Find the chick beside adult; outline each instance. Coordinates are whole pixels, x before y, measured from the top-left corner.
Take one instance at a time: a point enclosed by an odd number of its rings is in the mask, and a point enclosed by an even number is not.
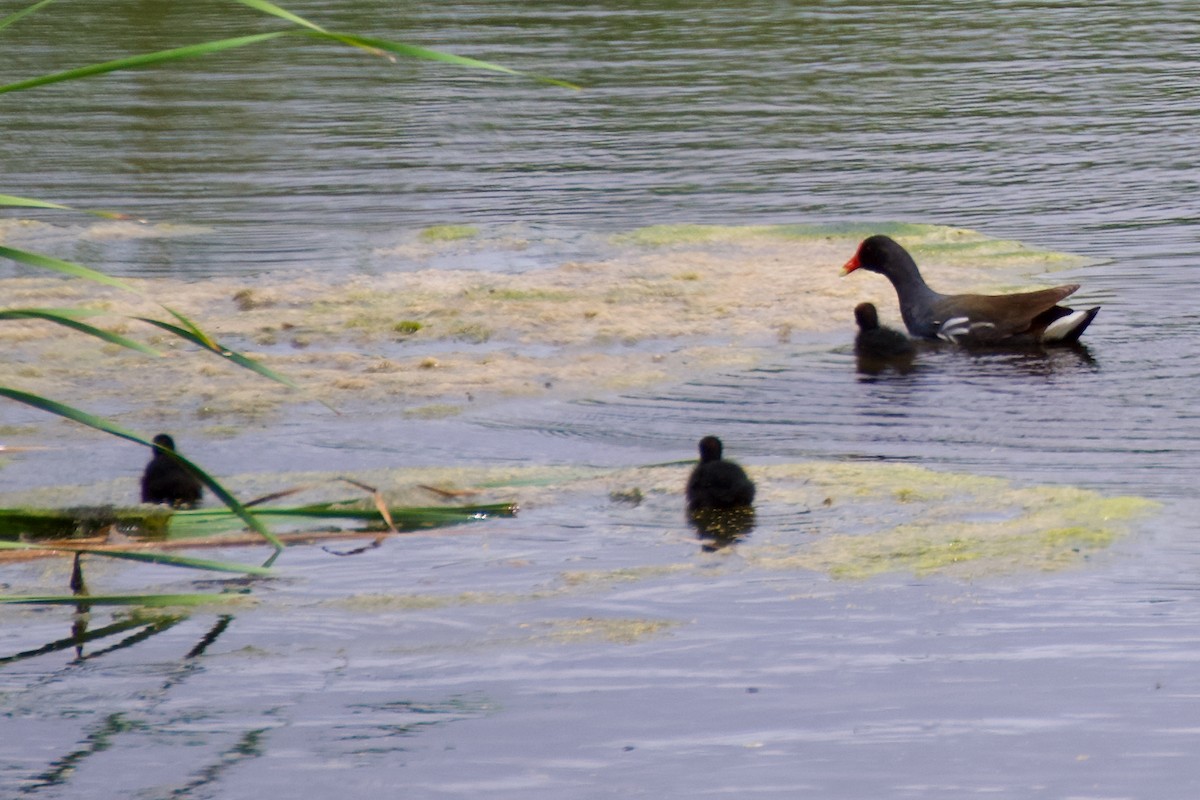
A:
[[[722,457],[723,447],[721,440],[714,436],[707,436],[699,441],[700,462],[693,470],[689,477],[686,488],[686,495],[689,511],[708,508],[734,508],[752,505],[755,495],[755,486],[741,466]]]
[[[854,308],[855,318],[859,328],[855,341],[855,353],[860,356],[884,359],[913,355],[915,347],[912,341],[906,334],[886,326],[882,326],[879,322],[877,309],[873,304],[864,302]]]
[[[198,504],[202,495],[202,485],[198,478],[182,464],[169,454],[175,452],[175,442],[169,434],[159,434],[152,439],[155,446],[154,455],[146,467],[141,480],[141,499],[143,503],[164,504],[179,508],[189,508]]]
[[[896,291],[902,317],[910,334],[917,338],[938,339],[961,345],[1043,345],[1076,343],[1100,310],[1098,306],[1078,311],[1058,303],[1079,289],[1079,284],[1070,284],[1034,291],[1000,295],[966,294],[941,294],[927,285],[911,255],[898,243],[885,235],[873,235],[863,241],[852,258],[843,266],[842,275],[861,269],[878,273],[889,279]]]

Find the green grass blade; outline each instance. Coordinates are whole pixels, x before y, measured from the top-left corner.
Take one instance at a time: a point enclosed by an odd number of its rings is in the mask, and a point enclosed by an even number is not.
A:
[[[36,11],[54,1],[52,0],[40,0],[40,1],[1,20],[0,21],[0,31],[8,27],[27,15]]]
[[[191,332],[202,340],[207,343],[205,346],[211,349],[219,349],[219,345],[210,337],[195,323],[189,318],[180,312],[166,305],[161,306],[180,322],[185,329]]]
[[[34,407],[72,420],[107,433],[150,447],[155,446],[139,435],[123,428],[115,423],[53,400],[6,387],[0,386],[0,395]]]
[[[526,73],[489,62],[455,55],[427,48],[401,43],[375,39],[349,34],[334,33],[308,20],[265,0],[236,0],[242,4],[306,28],[314,35],[378,53],[392,53],[411,58],[439,61],[465,67],[494,71],[521,77],[526,77],[567,88],[578,89],[577,85],[551,78]]]
[[[144,293],[130,284],[79,264],[36,253],[21,250],[0,245],[0,256],[35,267],[47,269],[71,276],[81,278],[128,291],[144,296]]]
[[[324,31],[325,29],[315,24],[276,5],[265,0],[237,0],[237,2],[265,13],[273,15],[298,25],[317,31]]]
[[[518,510],[512,502],[465,506],[413,507],[392,507],[388,509],[394,525],[398,531],[413,531],[464,524],[496,517],[514,516]],[[265,520],[295,526],[328,526],[332,520],[356,525],[350,530],[383,530],[383,521],[378,509],[340,507],[335,503],[323,503],[300,507],[256,508],[254,512]],[[230,531],[237,523],[231,512],[220,509],[189,509],[175,512],[168,523],[168,539],[182,539],[217,535]]]
[[[40,87],[60,82],[90,77],[116,71],[143,67],[180,59],[192,58],[255,44],[298,33],[338,42],[359,48],[409,57],[435,61],[529,78],[550,84],[575,89],[581,88],[569,82],[516,70],[493,63],[408,44],[347,34],[332,33],[305,19],[263,0],[238,0],[245,5],[281,18],[300,26],[302,30],[278,31],[212,41],[122,58],[37,77],[0,86],[0,94]],[[14,20],[12,15],[4,21]]]
[[[0,194],[0,205],[11,207],[23,207],[62,210],[74,210],[67,206],[51,202],[9,195]]]
[[[319,31],[304,31],[304,33],[315,38],[329,39],[360,48],[373,49],[413,58],[437,61],[467,67],[497,72],[527,78],[554,85],[577,90],[582,87],[569,82],[545,76],[524,72],[493,63],[409,44],[348,34]]]
[[[265,576],[273,573],[269,570],[259,566],[173,555],[149,551],[117,550],[109,550],[58,544],[52,546],[15,542],[0,541],[0,549],[21,550],[52,550],[85,554],[185,568]]]
[[[53,322],[108,342],[152,356],[163,356],[161,352],[141,343],[111,332],[78,321],[74,317],[104,313],[98,311],[83,309],[0,309],[0,320],[13,319],[40,319]]]
[[[128,220],[133,218],[128,215],[117,212],[83,209],[78,209],[65,205],[16,196],[0,194],[0,206],[35,208],[81,212],[110,219]]]
[[[37,308],[9,309],[0,310],[0,318],[28,318],[32,317],[39,318],[45,314],[64,317],[76,320],[89,317],[101,316],[111,313],[106,310],[82,307],[39,307]]]
[[[32,596],[0,595],[0,604],[121,605],[132,605],[148,607],[192,606],[205,604],[229,602],[244,598],[244,594],[226,593],[205,593],[203,594],[174,594],[50,595]]]
[[[184,568],[262,576],[273,575],[271,570],[260,566],[182,556],[177,556],[160,553],[133,551],[109,551],[88,549],[78,551],[94,555]]]
[[[79,79],[121,70],[143,67],[173,60],[197,57],[235,48],[251,45],[288,35],[290,31],[277,31],[208,42],[128,57],[82,67],[0,86],[0,94],[9,92],[29,89],[69,80]]]
[[[53,400],[6,387],[0,386],[0,397],[6,397],[148,447],[158,449],[151,441],[110,421]],[[252,529],[261,535],[279,551],[285,546],[263,524],[218,482],[191,461],[174,451],[164,451],[186,467],[227,506]]]
[[[146,317],[135,317],[137,319],[165,330],[231,362],[291,388],[300,390],[299,386],[289,379],[257,361],[221,345],[196,328],[189,330],[165,321]]]

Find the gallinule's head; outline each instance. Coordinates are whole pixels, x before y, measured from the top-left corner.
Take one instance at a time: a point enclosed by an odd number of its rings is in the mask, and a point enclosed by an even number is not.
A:
[[[723,447],[721,440],[715,436],[710,435],[701,439],[699,443],[700,463],[703,464],[721,460],[722,457]]]
[[[864,331],[876,330],[880,327],[877,310],[873,303],[865,302],[856,306],[854,310],[855,319],[859,328]]]
[[[890,278],[915,269],[915,263],[905,249],[891,238],[884,235],[874,235],[863,240],[855,254],[843,267],[841,274],[846,275],[860,268],[884,275]]]
[[[152,441],[156,445],[164,449],[174,451],[175,449],[175,444],[173,439],[170,435],[163,433],[155,436]]]

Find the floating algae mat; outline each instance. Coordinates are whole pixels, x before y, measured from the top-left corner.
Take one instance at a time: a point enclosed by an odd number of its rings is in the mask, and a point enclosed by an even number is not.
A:
[[[396,403],[415,416],[451,417],[473,404],[516,396],[567,396],[648,386],[695,377],[696,369],[752,368],[783,340],[801,333],[853,328],[852,307],[869,298],[894,322],[894,292],[880,276],[842,281],[838,270],[866,233],[889,232],[914,251],[942,290],[1030,285],[1028,275],[1079,264],[1078,259],[943,226],[882,224],[867,229],[795,226],[656,226],[613,237],[603,257],[555,264],[516,274],[449,268],[403,270],[392,268],[402,257],[379,251],[377,273],[332,277],[322,272],[267,274],[253,280],[222,278],[200,281],[161,279],[132,281],[150,297],[165,300],[231,347],[260,360],[306,389],[297,393],[197,351],[194,346],[130,318],[160,313],[153,302],[87,282],[37,276],[0,280],[7,306],[32,308],[86,305],[113,315],[89,318],[101,327],[144,343],[166,354],[158,358],[134,353],[35,319],[0,324],[0,347],[11,359],[20,389],[49,397],[73,396],[86,384],[90,406],[107,400],[206,421],[213,426],[276,413],[282,405],[320,400],[336,405],[355,402]],[[464,236],[477,248],[490,246],[484,235],[447,226],[426,238],[429,258],[450,266]],[[162,428],[181,427],[168,418]]]
[[[811,570],[839,578],[863,578],[890,572],[974,578],[1015,572],[1059,570],[1078,566],[1128,534],[1137,522],[1159,508],[1153,500],[1134,496],[1111,496],[1071,486],[1023,485],[999,478],[880,463],[811,461],[746,467],[759,488],[755,528],[735,547],[743,563],[754,568]],[[521,500],[534,506],[592,504],[596,497],[605,497],[626,526],[635,515],[620,498],[636,495],[645,514],[646,534],[695,535],[684,519],[682,489],[690,463],[609,470],[563,470],[559,481],[550,480],[551,468],[529,470],[540,479],[526,484]],[[559,578],[564,589],[662,579],[692,571],[691,547],[688,560],[672,564],[630,565],[622,569],[563,572]],[[515,495],[522,480],[519,470],[506,481],[491,477],[492,486],[508,485]]]
[[[1003,479],[875,462],[802,462],[745,466],[759,488],[755,527],[732,547],[742,568],[813,571],[839,578],[863,578],[890,572],[937,574],[969,578],[1024,571],[1060,570],[1077,566],[1128,534],[1158,504],[1141,497],[1111,496],[1071,486],[1023,485]],[[606,564],[603,569],[562,571],[555,584],[564,591],[594,591],[632,581],[667,580],[692,572],[701,543],[685,518],[682,491],[692,462],[618,468],[571,466],[414,467],[356,472],[355,478],[380,487],[398,529],[416,530],[511,514],[519,501],[535,530],[545,530],[546,518],[572,520],[565,533],[586,549],[590,536],[675,548],[688,541],[676,560]],[[283,526],[311,531],[338,527],[383,529],[378,510],[360,500],[350,504],[334,501],[287,508],[258,507],[254,509],[272,529]],[[147,508],[130,509],[131,518],[151,527],[161,525],[168,538],[204,536],[243,529],[240,519],[221,509],[172,512],[156,509],[146,523]],[[446,496],[504,498],[507,502],[427,507],[417,505],[430,484],[444,489]],[[236,484],[303,483],[331,477],[317,472],[236,476]],[[112,509],[101,514],[49,517],[64,525],[111,523]],[[32,493],[5,502],[31,505]]]
[[[1136,520],[1159,508],[1156,502],[1136,496],[1107,497],[1094,491],[1068,486],[1023,486],[1003,479],[958,473],[944,473],[906,465],[852,464],[770,466],[759,472],[784,485],[800,477],[806,482],[793,490],[805,495],[828,493],[821,509],[813,511],[812,541],[800,543],[776,540],[742,552],[751,563],[767,569],[803,569],[823,572],[837,578],[864,578],[888,572],[905,572],[919,575],[940,574],[966,578],[1024,571],[1049,571],[1072,567],[1110,546],[1129,531]]]

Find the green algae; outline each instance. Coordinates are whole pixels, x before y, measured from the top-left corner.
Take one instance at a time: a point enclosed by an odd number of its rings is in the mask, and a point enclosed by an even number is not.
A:
[[[545,631],[540,637],[559,643],[600,642],[629,645],[658,636],[678,626],[679,622],[668,620],[653,620],[633,618],[606,618],[584,617],[579,619],[547,621],[535,624],[526,624],[521,627],[540,629]]]
[[[684,519],[682,490],[692,462],[683,461],[639,467],[613,468],[571,466],[445,467],[418,466],[364,471],[350,476],[379,489],[389,505],[428,505],[436,493],[450,503],[519,502],[525,512],[516,525],[549,508],[581,514],[575,535],[586,537],[618,516],[634,513],[649,526],[632,534],[639,548],[669,548],[648,559],[634,555],[600,569],[533,569],[528,573],[534,584],[527,589],[504,592],[478,591],[356,595],[336,602],[359,611],[417,610],[462,605],[537,603],[571,595],[603,595],[637,583],[700,580],[714,571],[788,571],[819,574],[842,580],[860,580],[886,574],[936,575],[959,580],[981,580],[1007,575],[1076,569],[1108,552],[1160,506],[1155,501],[1135,496],[1111,496],[1074,486],[1027,485],[989,476],[931,470],[909,464],[813,461],[745,466],[759,487],[760,518],[754,532],[732,547],[739,557],[716,564],[697,559],[697,538]],[[306,483],[305,503],[345,495],[345,485],[323,472],[234,476],[223,482],[247,498]],[[49,487],[1,496],[0,502],[17,505],[111,502],[136,496],[136,478],[127,478],[89,487]],[[635,506],[610,502],[636,485],[642,501]],[[455,532],[471,541],[499,530],[491,525]]]
[[[395,403],[398,407],[457,403],[468,393],[477,404],[531,394],[567,399],[594,392],[640,388],[696,377],[699,370],[715,372],[761,365],[781,340],[801,345],[805,332],[827,331],[835,319],[853,336],[851,309],[868,292],[892,293],[882,277],[839,279],[839,268],[866,232],[882,230],[933,253],[969,245],[977,256],[935,275],[939,288],[949,291],[1008,281],[1063,263],[1059,256],[994,242],[972,231],[928,225],[816,226],[652,226],[627,234],[624,241],[645,246],[615,251],[603,260],[573,262],[517,274],[445,269],[387,271],[330,279],[319,271],[263,276],[250,287],[243,278],[193,282],[160,277],[137,282],[151,296],[170,297],[173,306],[308,390],[303,394],[267,386],[256,376],[193,352],[189,346],[114,315],[112,325],[168,353],[147,371],[145,357],[100,346],[92,339],[17,321],[0,326],[0,348],[9,353],[23,390],[54,398],[85,382],[92,397],[134,404],[129,412],[172,410],[163,427],[187,427],[199,417],[213,424],[268,420],[285,406],[318,400],[336,407],[347,402]],[[10,303],[36,307],[85,302],[110,306],[116,314],[154,316],[155,304],[102,288],[46,278],[0,279],[0,290]],[[669,343],[669,347],[630,349],[647,343]],[[416,348],[437,345],[437,358]]]
[[[896,239],[916,256],[942,260],[999,266],[1033,266],[1048,269],[1080,266],[1088,263],[1087,259],[1070,254],[1035,248],[1015,240],[994,239],[970,229],[928,224],[891,222],[862,225],[821,226],[793,224],[749,226],[733,226],[682,224],[668,224],[648,226],[615,237],[616,242],[648,248],[713,244],[750,243],[756,240],[784,239],[802,241],[845,239],[856,241],[874,234],[884,234]]]
[[[447,404],[430,404],[406,409],[403,414],[407,417],[421,419],[444,419],[456,416],[461,415],[464,410],[462,406]]]
[[[1001,479],[957,473],[942,473],[904,465],[831,465],[811,478],[818,489],[838,488],[849,493],[838,514],[845,521],[809,544],[775,544],[759,549],[746,549],[747,557],[762,568],[814,570],[842,579],[860,579],[891,572],[906,572],[918,575],[942,574],[970,578],[1024,571],[1046,571],[1072,568],[1108,547],[1130,531],[1135,520],[1159,508],[1155,501],[1133,496],[1106,497],[1096,492],[1069,486],[1021,486]],[[785,465],[794,476],[799,465]]]
[[[602,586],[624,583],[638,582],[694,570],[695,566],[689,563],[677,563],[661,565],[646,565],[608,570],[562,572],[560,577],[564,584],[569,587]]]
[[[983,235],[971,230],[930,224],[884,222],[868,224],[822,225],[788,224],[733,226],[694,224],[663,224],[647,226],[613,236],[617,243],[646,247],[747,242],[759,239],[819,240],[845,239],[858,240],[873,234],[882,234],[921,242],[953,239],[986,240]]]
[[[509,289],[488,289],[487,293],[492,300],[503,301],[566,302],[577,298],[569,292],[544,289],[521,289],[511,288]]]
[[[392,324],[392,330],[398,334],[405,336],[409,336],[415,334],[421,330],[424,326],[421,322],[413,320],[402,320]]]
[[[503,605],[514,604],[540,598],[538,594],[525,595],[514,593],[480,592],[469,591],[450,594],[420,593],[365,593],[325,601],[322,605],[358,612],[418,611],[452,607],[482,605]]]
[[[475,226],[460,224],[449,224],[445,225],[431,226],[420,230],[419,239],[423,242],[455,242],[474,238],[479,235],[479,229]]]

